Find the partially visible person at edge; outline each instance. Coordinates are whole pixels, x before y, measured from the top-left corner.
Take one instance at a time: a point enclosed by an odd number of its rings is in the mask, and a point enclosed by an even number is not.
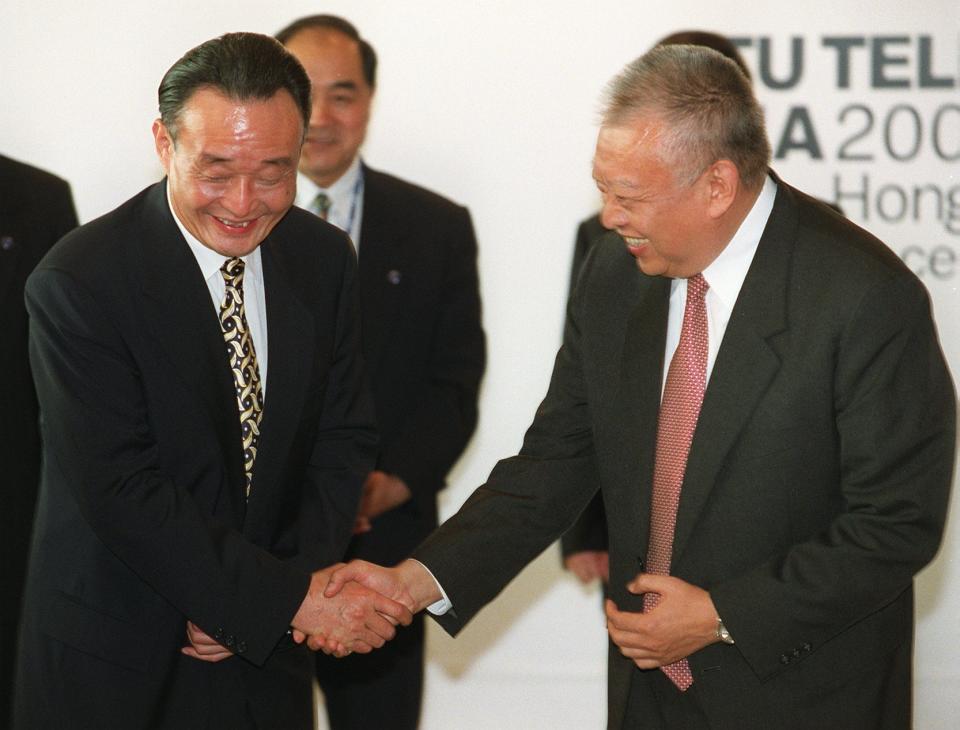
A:
[[[4,566],[0,588],[0,725],[6,727],[11,713],[14,661],[24,579],[40,469],[40,440],[36,395],[29,367],[27,344],[27,315],[24,303],[24,287],[28,275],[57,240],[78,224],[69,184],[55,175],[27,164],[0,155],[0,333],[3,343],[0,353],[0,462],[3,466],[3,505],[0,528]]]

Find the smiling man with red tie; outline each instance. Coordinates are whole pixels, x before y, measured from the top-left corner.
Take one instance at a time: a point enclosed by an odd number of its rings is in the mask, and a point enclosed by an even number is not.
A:
[[[905,730],[910,727],[914,600],[913,577],[933,558],[942,537],[956,446],[955,392],[943,358],[924,286],[882,242],[770,173],[762,113],[746,78],[732,62],[710,49],[681,45],[656,48],[627,67],[610,84],[594,160],[594,178],[604,198],[603,224],[614,231],[593,245],[570,303],[565,333],[548,392],[517,456],[499,463],[483,486],[406,561],[391,570],[358,561],[333,574],[327,595],[351,578],[420,610],[426,608],[453,634],[574,521],[599,484],[607,510],[610,553],[608,726],[616,730],[754,730],[823,728]]]

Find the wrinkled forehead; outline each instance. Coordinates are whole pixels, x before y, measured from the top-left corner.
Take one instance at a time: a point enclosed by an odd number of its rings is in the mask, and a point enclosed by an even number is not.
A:
[[[638,118],[630,122],[603,126],[599,129],[593,163],[594,176],[599,179],[614,174],[619,170],[632,167],[650,159],[658,159],[662,139],[663,125],[659,120],[650,118]]]

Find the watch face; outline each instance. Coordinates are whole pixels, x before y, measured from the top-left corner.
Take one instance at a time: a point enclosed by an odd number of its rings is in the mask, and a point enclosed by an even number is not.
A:
[[[735,642],[729,631],[728,631],[723,623],[722,619],[718,619],[717,631],[717,635],[719,639],[723,642],[727,644],[734,644]]]

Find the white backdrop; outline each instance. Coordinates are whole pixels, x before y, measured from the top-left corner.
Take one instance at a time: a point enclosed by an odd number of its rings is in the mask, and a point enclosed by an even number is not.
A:
[[[678,0],[658,4],[620,1],[413,0],[403,3],[332,0],[328,2],[227,0],[144,2],[140,0],[2,0],[0,11],[3,47],[0,57],[0,151],[50,169],[71,181],[82,222],[104,213],[160,176],[148,130],[156,112],[155,89],[165,69],[188,48],[227,30],[273,32],[296,16],[317,12],[339,13],[355,22],[381,55],[379,86],[365,157],[371,165],[402,175],[470,206],[478,232],[485,321],[490,353],[478,432],[442,501],[443,514],[453,513],[499,458],[513,453],[544,390],[559,337],[575,224],[599,205],[589,174],[599,92],[610,76],[667,32],[695,26],[742,38],[778,155],[773,167],[787,180],[823,198],[840,199],[848,215],[889,242],[925,280],[933,297],[942,340],[954,373],[960,366],[960,10],[956,1],[849,0],[753,3],[748,16],[736,0]],[[557,551],[551,549],[528,569],[454,641],[431,626],[423,728],[602,728],[605,721],[605,638],[599,596],[560,572]],[[960,708],[960,593],[958,524],[952,519],[941,554],[919,579],[915,725],[922,730],[955,727]]]

